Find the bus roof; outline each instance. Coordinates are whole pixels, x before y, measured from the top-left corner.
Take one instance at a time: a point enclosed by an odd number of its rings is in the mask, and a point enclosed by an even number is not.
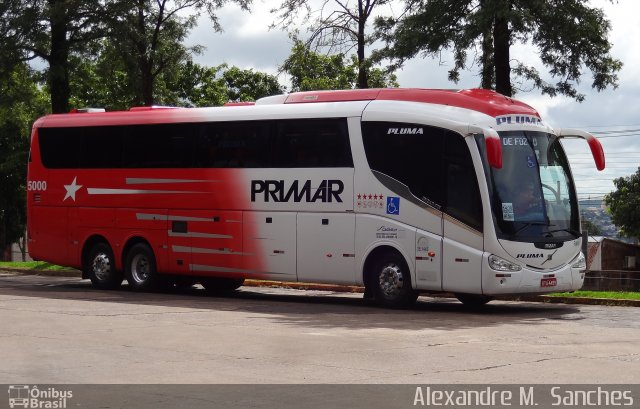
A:
[[[128,111],[96,112],[92,110],[83,113],[55,114],[38,119],[34,124],[35,128],[46,126],[78,126],[159,123],[194,121],[198,122],[210,119],[226,117],[230,119],[247,118],[256,115],[260,116],[285,115],[282,109],[275,106],[298,106],[293,111],[299,114],[315,112],[312,103],[346,103],[328,110],[322,109],[323,115],[337,114],[350,115],[360,112],[369,101],[395,101],[423,103],[432,105],[456,107],[480,113],[492,117],[510,114],[519,114],[540,117],[537,111],[529,105],[489,90],[479,89],[453,90],[404,88],[387,88],[385,89],[367,89],[299,92],[272,96],[260,99],[254,103],[231,103],[224,107],[202,108],[135,107]]]
[[[539,113],[532,107],[524,103],[490,90],[482,89],[448,90],[439,89],[395,88],[387,88],[385,89],[362,89],[350,90],[297,92],[286,95],[265,98],[257,101],[257,104],[267,104],[278,103],[289,104],[379,100],[417,102],[459,107],[483,113],[492,117],[508,114],[524,114],[540,117]]]

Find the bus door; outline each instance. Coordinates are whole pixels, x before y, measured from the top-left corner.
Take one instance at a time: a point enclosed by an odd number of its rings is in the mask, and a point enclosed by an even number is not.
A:
[[[481,275],[483,248],[482,219],[482,206],[477,179],[472,159],[465,139],[457,134],[450,134],[445,140],[443,163],[443,174],[445,185],[445,201],[443,220],[443,290],[464,293],[481,293]]]

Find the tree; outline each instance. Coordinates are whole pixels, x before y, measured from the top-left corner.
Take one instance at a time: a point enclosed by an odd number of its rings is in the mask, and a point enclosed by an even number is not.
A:
[[[26,168],[29,146],[29,140],[31,125],[34,120],[45,113],[48,105],[46,95],[35,82],[35,77],[25,63],[15,65],[13,70],[8,74],[0,77],[0,150],[1,154],[0,159],[0,257],[7,246],[17,241],[24,236],[26,220],[26,194],[25,190],[26,176]],[[23,250],[24,257],[24,240],[22,240]]]
[[[104,39],[96,49],[96,54],[82,58],[74,57],[72,62],[73,68],[70,84],[71,93],[70,106],[75,108],[92,107],[98,107],[110,110],[125,110],[133,106],[136,99],[135,90],[130,86],[128,73],[124,64],[119,57],[119,53],[111,40]]]
[[[0,31],[3,35],[4,41],[0,42],[1,54],[15,63],[27,61],[39,58],[47,62],[47,81],[51,96],[51,108],[54,113],[67,112],[69,108],[70,88],[70,56],[84,53],[90,48],[88,44],[105,35],[102,23],[106,10],[103,1],[87,0],[9,0],[0,5]]]
[[[604,200],[609,209],[613,222],[620,230],[621,236],[640,238],[640,166],[635,174],[629,176],[615,179],[613,180],[616,190],[605,196]]]
[[[325,55],[311,51],[307,45],[298,39],[294,39],[294,44],[291,53],[280,68],[284,72],[291,75],[292,91],[324,90],[337,89],[350,89],[356,87],[359,69],[359,63],[354,55],[350,60],[343,54]],[[387,73],[382,70],[368,68],[367,75],[370,79],[370,87],[398,87],[395,75]]]
[[[201,46],[187,47],[181,44],[195,24],[200,10],[205,9],[211,18],[215,30],[222,30],[214,12],[228,0],[116,0],[118,11],[109,23],[111,37],[120,54],[120,58],[126,69],[130,86],[135,90],[135,104],[151,105],[169,102],[158,99],[158,78],[161,74],[170,75],[172,71],[175,76],[180,65],[190,60],[192,54],[200,51]],[[232,0],[246,10],[251,0]],[[186,15],[188,10],[195,10],[196,14]]]
[[[593,222],[589,220],[582,220],[582,225],[581,227],[583,231],[587,231],[589,235],[594,236],[601,236],[603,233],[602,229],[597,225]]]
[[[244,70],[234,66],[229,67],[226,63],[213,68],[201,66],[192,62],[188,62],[181,69],[178,94],[182,105],[193,106],[219,106],[229,102],[241,102],[254,101],[260,98],[285,92],[285,88],[279,84],[275,76],[249,69]]]
[[[566,95],[580,101],[585,99],[576,89],[586,67],[593,75],[592,87],[600,91],[610,86],[616,89],[618,80],[617,73],[623,64],[610,55],[611,45],[607,38],[611,26],[601,9],[588,7],[588,0],[426,0],[412,2],[411,13],[401,19],[379,18],[376,22],[376,27],[381,38],[386,41],[387,46],[375,55],[376,59],[391,58],[396,68],[405,61],[421,53],[434,56],[448,49],[453,52],[454,64],[449,73],[449,80],[458,82],[460,70],[470,65],[478,65],[480,69],[482,87],[491,89],[508,96],[514,95],[514,81],[531,81],[534,87],[551,96]],[[519,61],[512,67],[511,48],[515,43],[530,44],[536,47],[540,60],[555,83],[546,82],[537,69]],[[475,53],[475,57],[468,63],[469,52]]]
[[[328,48],[329,52],[336,51],[343,53],[348,53],[355,48],[356,52],[358,72],[356,84],[356,88],[370,88],[368,73],[369,74],[371,63],[365,56],[365,48],[372,43],[374,39],[366,33],[366,29],[375,9],[390,2],[390,0],[357,0],[352,2],[343,0],[324,1],[320,9],[313,11],[310,0],[284,0],[278,9],[271,9],[272,13],[279,13],[279,22],[274,26],[291,27],[300,13],[304,14],[304,21],[313,21],[309,28],[311,35],[305,44],[314,50],[321,48]],[[333,8],[328,5],[333,4]]]
[[[254,101],[263,97],[280,94],[285,92],[285,88],[280,84],[275,76],[260,72],[253,71],[252,69],[243,69],[233,66],[229,68],[225,63],[217,68],[220,70],[224,70],[222,74],[222,79],[226,85],[228,101],[240,102],[247,101]]]

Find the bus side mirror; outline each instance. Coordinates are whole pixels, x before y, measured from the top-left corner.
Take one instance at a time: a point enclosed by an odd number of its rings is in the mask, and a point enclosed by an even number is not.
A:
[[[563,138],[580,138],[586,140],[588,143],[597,168],[600,172],[605,169],[605,157],[603,149],[601,144],[597,138],[587,132],[575,129],[562,128],[562,129],[557,130],[558,139]]]
[[[503,164],[502,159],[502,147],[501,140],[497,132],[491,128],[484,128],[475,126],[469,126],[467,135],[482,134],[484,135],[485,146],[486,150],[487,162],[492,168],[501,169]]]

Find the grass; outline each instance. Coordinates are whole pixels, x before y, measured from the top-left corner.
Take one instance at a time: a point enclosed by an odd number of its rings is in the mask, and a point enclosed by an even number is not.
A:
[[[640,300],[640,292],[635,292],[595,291],[577,291],[573,292],[568,292],[547,294],[550,296],[561,297],[569,297],[567,298],[576,297],[590,298],[613,299]]]
[[[15,268],[20,268],[28,270],[47,271],[52,271],[69,270],[69,268],[56,265],[49,263],[38,261],[33,261],[29,262],[0,262],[0,268],[4,267]]]

